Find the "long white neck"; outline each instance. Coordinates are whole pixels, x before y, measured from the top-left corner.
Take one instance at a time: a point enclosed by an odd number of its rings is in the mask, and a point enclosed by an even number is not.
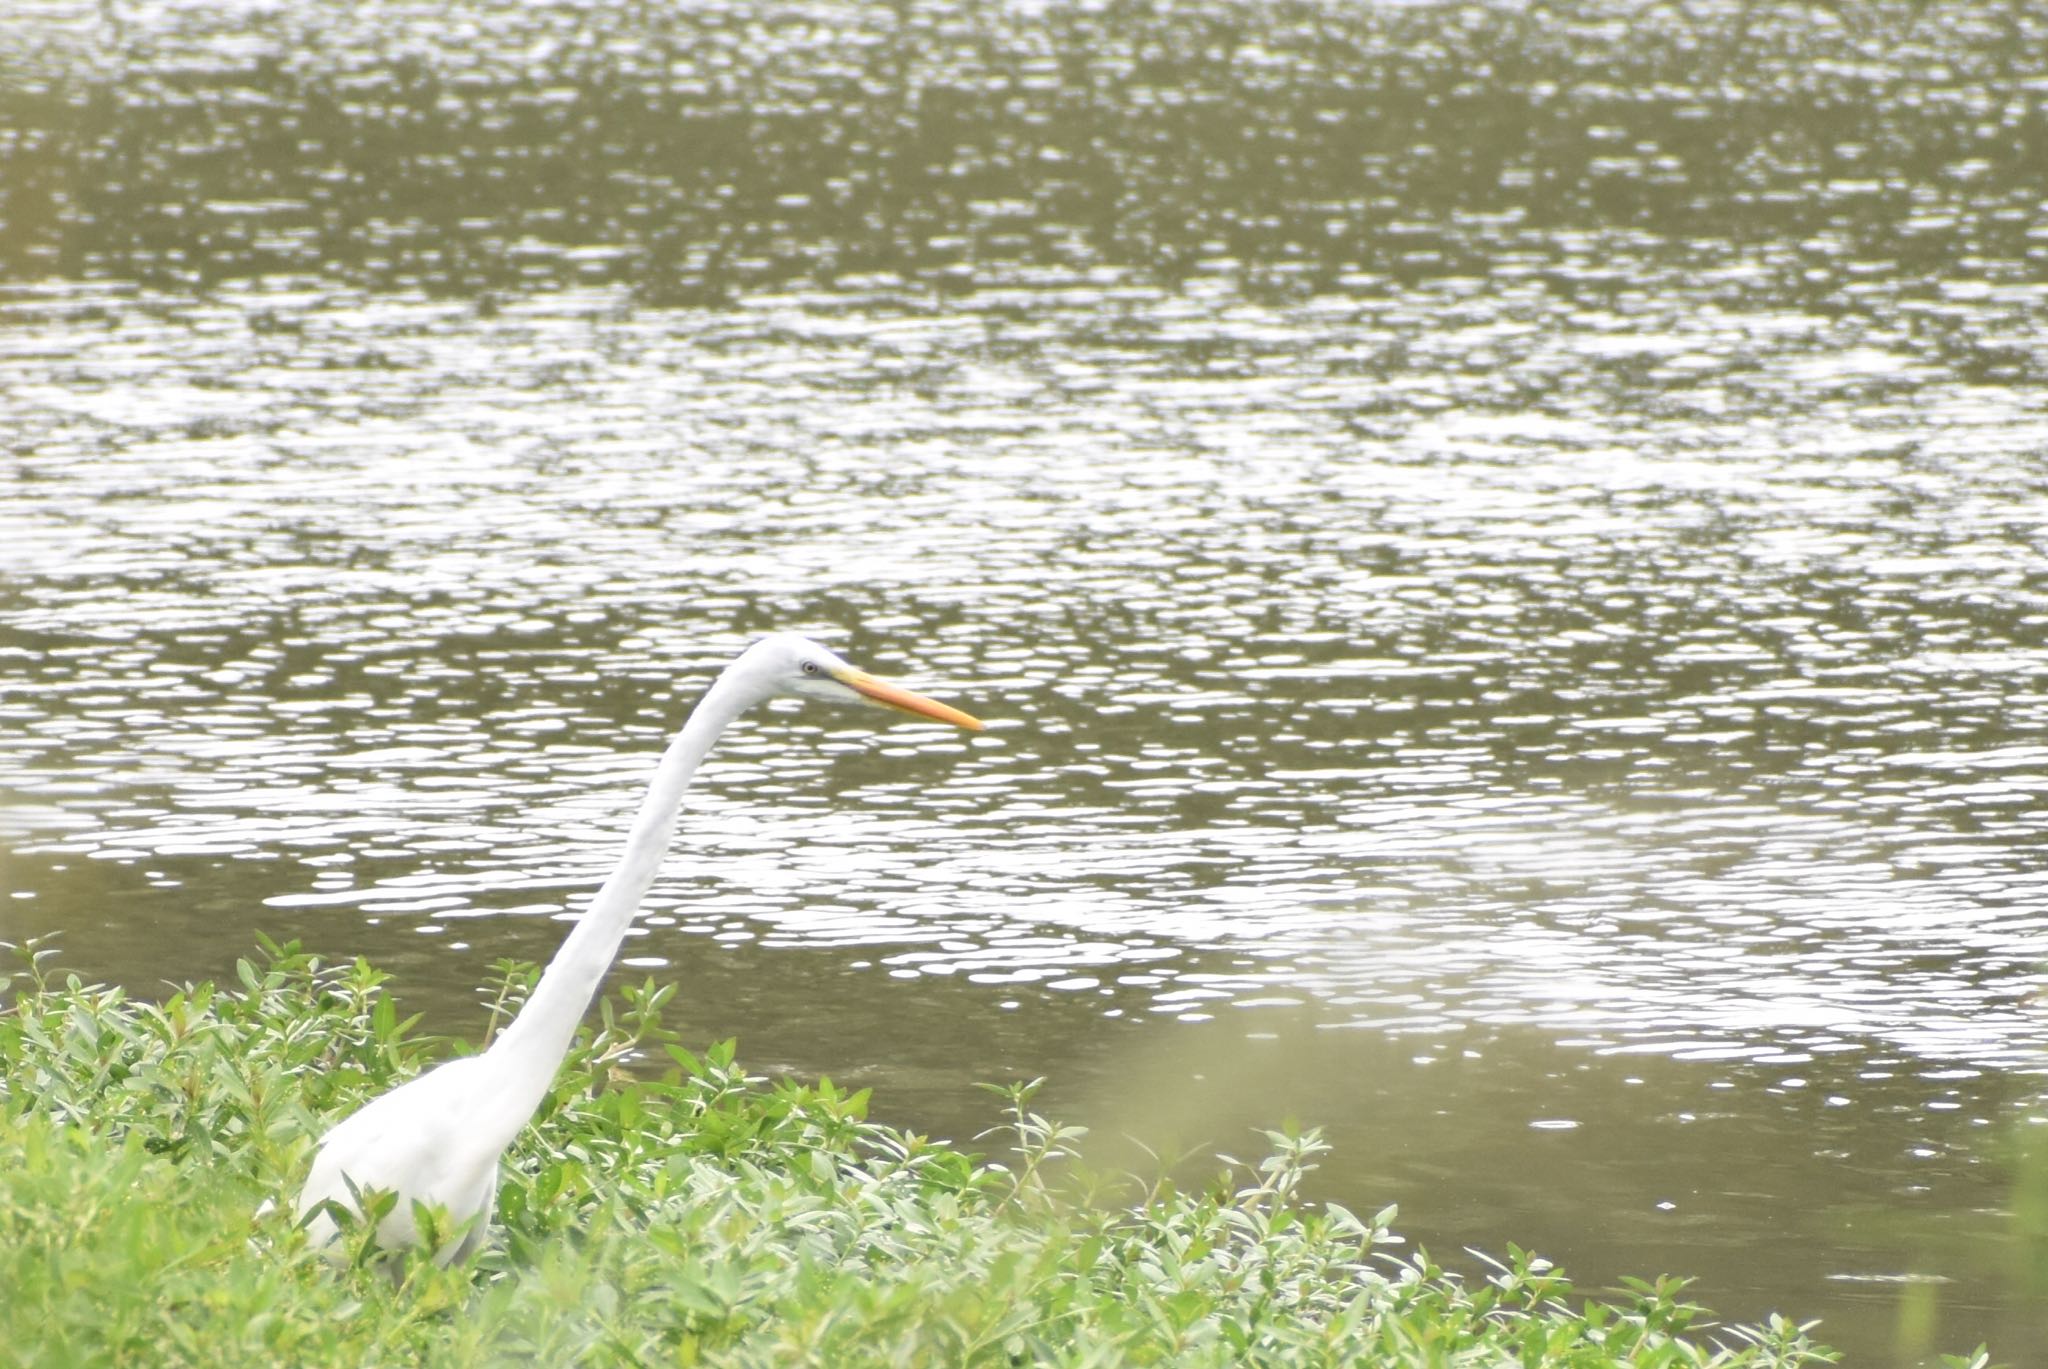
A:
[[[489,1118],[477,1121],[503,1131],[506,1145],[528,1121],[546,1093],[581,1020],[619,948],[642,899],[655,880],[673,833],[683,794],[697,768],[720,734],[758,696],[741,675],[729,667],[705,694],[665,752],[637,816],[621,860],[547,966],[529,1000],[483,1056],[498,1094],[488,1101]]]

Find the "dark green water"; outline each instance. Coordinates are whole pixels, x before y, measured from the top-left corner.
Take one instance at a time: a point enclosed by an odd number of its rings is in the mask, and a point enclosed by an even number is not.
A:
[[[0,27],[0,936],[60,931],[72,966],[137,986],[225,973],[261,932],[380,961],[438,1028],[471,1032],[493,959],[544,958],[611,862],[655,752],[714,668],[756,632],[795,627],[993,720],[978,739],[812,711],[770,711],[729,736],[693,796],[675,858],[625,954],[630,973],[677,979],[686,1028],[768,1067],[874,1084],[884,1115],[962,1137],[994,1120],[972,1081],[1049,1074],[1048,1108],[1093,1125],[1105,1161],[1124,1135],[1244,1155],[1284,1116],[1329,1130],[1325,1194],[1366,1210],[1391,1202],[1432,1253],[1536,1245],[1590,1284],[1668,1269],[1730,1315],[1813,1317],[1863,1365],[1988,1341],[2011,1364],[2042,1363],[2048,1332],[2010,1158],[2041,1117],[2048,758],[2048,404],[2043,404],[2048,23],[2022,7],[1129,5],[213,7],[115,3],[14,8]]]

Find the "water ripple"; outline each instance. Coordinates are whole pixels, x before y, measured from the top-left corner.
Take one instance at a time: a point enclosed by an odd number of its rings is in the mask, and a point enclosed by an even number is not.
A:
[[[979,743],[776,712],[728,740],[692,801],[687,842],[634,949],[647,964],[687,953],[688,932],[874,950],[889,973],[1049,987],[1088,973],[1106,1008],[1189,1012],[1306,993],[1372,1024],[1536,1023],[1603,1048],[1799,1059],[1862,1042],[2015,1067],[2042,1045],[2030,959],[2042,701],[2009,685],[2036,670],[2024,486],[1858,402],[1813,398],[1785,440],[1654,416],[1603,422],[1472,409],[1364,429],[1350,389],[1313,387],[1385,306],[1303,307],[1127,296],[1117,337],[1096,339],[1097,304],[1045,307],[1000,359],[981,351],[971,305],[945,322],[785,297],[738,316],[623,315],[594,294],[481,319],[429,303],[303,301],[293,370],[260,367],[281,302],[171,306],[150,369],[82,349],[12,401],[37,429],[35,479],[11,500],[16,587],[7,606],[9,829],[22,853],[146,862],[350,858],[295,878],[266,869],[263,906],[416,924],[424,931],[491,914],[564,916],[603,875],[661,739],[710,668],[758,627],[857,628],[846,645],[994,717]],[[1575,356],[1601,332],[1439,335],[1431,352]],[[1814,329],[1745,345],[1754,377],[1798,385],[1816,362]],[[369,347],[409,359],[325,384],[320,354]],[[1642,339],[1655,355],[1711,355],[1726,343],[1694,323],[1691,336]],[[1238,981],[1189,994],[1221,956]]]

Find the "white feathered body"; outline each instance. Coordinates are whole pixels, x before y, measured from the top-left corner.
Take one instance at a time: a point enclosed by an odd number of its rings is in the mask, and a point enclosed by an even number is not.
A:
[[[327,1201],[359,1213],[357,1194],[379,1189],[396,1194],[398,1201],[377,1227],[377,1244],[388,1249],[418,1244],[414,1201],[445,1207],[457,1233],[435,1256],[443,1263],[465,1256],[484,1239],[494,1202],[500,1157],[542,1102],[582,1017],[627,932],[642,897],[655,880],[671,837],[685,788],[723,728],[752,704],[778,695],[873,703],[973,729],[982,724],[968,715],[860,673],[828,650],[795,634],[777,634],[759,641],[730,665],[701,699],[657,767],[619,863],[543,973],[532,995],[488,1051],[450,1061],[367,1103],[324,1136],[296,1208],[312,1243],[338,1253],[338,1225],[327,1215],[307,1216]]]
[[[419,1239],[413,1208],[415,1201],[446,1208],[455,1224],[468,1223],[434,1254],[440,1264],[466,1257],[481,1241],[489,1223],[498,1180],[498,1163],[503,1147],[479,1136],[478,1119],[489,1114],[497,1084],[484,1056],[451,1060],[375,1099],[326,1133],[296,1206],[299,1220],[329,1199],[352,1211],[358,1210],[357,1194],[376,1189],[395,1193],[397,1202],[377,1226],[376,1241],[385,1250],[415,1245]],[[312,1244],[331,1247],[338,1228],[324,1211],[306,1224]]]

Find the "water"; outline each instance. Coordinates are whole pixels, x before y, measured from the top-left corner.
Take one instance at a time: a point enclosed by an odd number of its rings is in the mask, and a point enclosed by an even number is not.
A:
[[[2013,1219],[2011,1152],[2040,1112],[2044,679],[2042,305],[2041,21],[1993,6],[1865,7],[1845,18],[1773,6],[1589,7],[1570,19],[1509,6],[871,7],[205,9],[171,4],[19,10],[0,24],[1,315],[0,934],[62,931],[70,965],[137,986],[227,973],[260,932],[379,961],[436,1027],[473,1033],[493,960],[545,957],[611,862],[654,755],[716,665],[761,630],[814,630],[862,663],[990,718],[983,736],[779,706],[728,736],[693,792],[676,858],[624,953],[626,973],[678,980],[686,1032],[739,1037],[752,1064],[875,1085],[882,1114],[964,1138],[994,1119],[970,1081],[1051,1075],[1046,1106],[1118,1136],[1242,1154],[1287,1115],[1332,1134],[1322,1191],[1365,1210],[1398,1201],[1403,1231],[1438,1254],[1535,1244],[1589,1282],[1671,1269],[1729,1314],[1813,1316],[1863,1364],[1989,1340],[2018,1365],[2048,1340]]]

